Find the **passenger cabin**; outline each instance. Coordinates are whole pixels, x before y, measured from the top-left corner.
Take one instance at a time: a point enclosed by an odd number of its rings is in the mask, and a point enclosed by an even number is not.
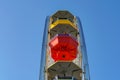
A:
[[[53,18],[52,22],[53,24],[56,20],[65,19],[71,21],[73,24],[74,22],[74,16],[68,11],[58,11],[53,15],[52,16],[52,20]]]
[[[76,23],[76,19],[75,16],[73,16],[70,12],[66,11],[59,11],[57,12],[50,17],[50,23],[51,21],[49,29],[50,37],[51,38],[52,38],[57,34],[69,34],[73,36],[75,38],[77,38],[78,32],[76,25],[77,27]]]

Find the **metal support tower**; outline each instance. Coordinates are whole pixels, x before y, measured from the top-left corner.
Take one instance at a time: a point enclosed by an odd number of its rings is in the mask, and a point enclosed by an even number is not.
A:
[[[40,71],[40,75],[39,80],[90,80],[89,71],[89,67],[87,58],[87,54],[86,49],[85,42],[83,34],[82,26],[79,18],[75,16],[68,11],[64,11],[60,10],[61,11],[58,11],[54,14],[52,16],[48,16],[46,19],[46,21],[44,31],[43,41],[41,55]]]

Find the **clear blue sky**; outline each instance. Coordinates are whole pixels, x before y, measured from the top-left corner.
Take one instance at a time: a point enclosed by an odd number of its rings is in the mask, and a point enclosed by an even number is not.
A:
[[[120,42],[120,1],[118,0],[0,0],[0,80],[38,80],[39,78],[40,56],[44,25],[45,25],[45,20],[46,16],[50,15],[57,11],[58,10],[68,10],[72,12],[75,15],[79,16],[82,22],[84,33],[87,48],[89,64],[90,68],[91,80],[119,80],[120,74]]]

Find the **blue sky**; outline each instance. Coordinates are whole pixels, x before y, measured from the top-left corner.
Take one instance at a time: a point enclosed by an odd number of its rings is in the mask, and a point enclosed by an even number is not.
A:
[[[118,0],[0,0],[0,80],[38,80],[39,78],[40,58],[42,42],[43,33],[45,22],[45,20],[46,16],[50,15],[57,11],[58,10],[68,10],[74,14],[74,15],[79,16],[82,22],[84,33],[87,48],[89,64],[90,68],[91,80],[119,80],[120,68],[120,36],[120,1]]]

